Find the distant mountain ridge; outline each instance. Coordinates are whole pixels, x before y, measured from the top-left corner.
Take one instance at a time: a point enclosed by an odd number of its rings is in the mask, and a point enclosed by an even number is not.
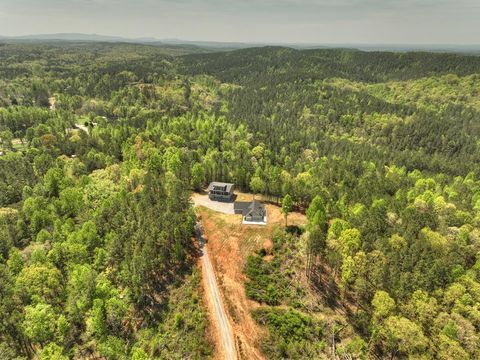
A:
[[[4,36],[0,35],[0,40],[7,41],[71,41],[94,42],[112,42],[135,43],[155,45],[190,45],[208,48],[231,49],[236,49],[252,47],[258,45],[250,43],[203,41],[195,41],[176,39],[159,39],[151,37],[131,38],[116,36],[94,34],[74,33],[55,33],[53,34],[40,34],[16,36]],[[257,44],[259,45],[266,45],[268,44]]]
[[[71,41],[94,42],[113,42],[134,43],[154,45],[181,45],[196,46],[213,50],[229,50],[274,45],[290,47],[300,49],[337,48],[348,48],[357,49],[365,51],[393,51],[391,52],[416,51],[451,52],[473,53],[480,54],[480,44],[475,45],[437,44],[341,44],[292,43],[244,42],[200,41],[191,40],[173,39],[159,39],[152,37],[131,38],[118,36],[78,33],[54,33],[52,34],[39,34],[16,36],[0,36],[0,41]]]
[[[53,34],[38,34],[18,36],[0,36],[0,39],[11,40],[54,40],[77,41],[93,41],[118,42],[137,42],[137,39],[130,39],[117,36],[111,36],[94,34],[72,33],[55,33]]]

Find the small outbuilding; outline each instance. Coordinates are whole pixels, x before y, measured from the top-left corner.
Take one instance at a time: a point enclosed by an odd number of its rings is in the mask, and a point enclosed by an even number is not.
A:
[[[234,195],[234,184],[229,183],[217,182],[212,182],[208,187],[208,192],[210,200],[226,202],[230,202],[233,201]]]
[[[241,214],[243,217],[243,224],[256,224],[265,225],[267,222],[267,214],[265,206],[261,203],[254,199],[253,201],[249,202],[234,202],[234,210],[235,214]]]

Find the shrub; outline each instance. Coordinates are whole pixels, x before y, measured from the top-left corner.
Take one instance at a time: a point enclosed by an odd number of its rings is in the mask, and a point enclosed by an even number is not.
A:
[[[319,357],[325,345],[323,340],[324,332],[324,326],[318,321],[307,315],[292,309],[282,309],[266,307],[255,310],[253,313],[255,320],[262,325],[266,325],[270,333],[268,340],[262,345],[263,350],[268,358],[281,359],[285,358],[294,359],[315,358]]]

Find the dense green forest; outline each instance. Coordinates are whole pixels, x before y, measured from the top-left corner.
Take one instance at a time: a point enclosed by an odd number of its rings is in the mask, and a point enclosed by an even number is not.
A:
[[[65,359],[69,358],[150,359],[205,358],[212,352],[205,338],[206,319],[199,292],[199,275],[196,269],[196,250],[191,239],[195,220],[190,203],[189,160],[194,154],[184,148],[178,130],[181,123],[173,119],[187,111],[183,82],[173,74],[172,62],[157,49],[131,45],[13,46],[0,47],[1,80],[0,137],[3,143],[0,161],[0,359]]]
[[[264,305],[252,315],[271,332],[262,349],[267,358],[319,358],[332,356],[331,349],[346,358],[477,359],[480,355],[480,57],[450,54],[362,52],[353,50],[297,50],[276,47],[256,48],[218,53],[187,55],[159,47],[125,44],[0,44],[0,359],[159,359],[206,358],[213,352],[206,339],[206,317],[199,291],[199,274],[194,263],[198,253],[192,239],[195,216],[189,200],[191,189],[200,189],[210,180],[232,181],[242,190],[262,193],[275,202],[290,196],[297,210],[306,212],[308,225],[294,234],[280,233],[274,240],[274,261],[267,261],[264,253],[252,254],[245,270],[247,295]],[[306,272],[310,290],[321,296],[321,303],[311,304],[304,298],[307,290],[292,285],[296,270]],[[333,330],[325,322],[325,314],[336,309],[344,312]]]

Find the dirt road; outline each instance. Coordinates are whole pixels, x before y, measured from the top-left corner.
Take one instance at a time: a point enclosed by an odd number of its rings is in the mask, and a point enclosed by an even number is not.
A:
[[[199,242],[205,279],[207,296],[209,297],[209,302],[213,308],[213,315],[215,319],[216,326],[220,335],[225,359],[230,360],[237,360],[235,342],[233,332],[227,316],[225,310],[217,283],[213,267],[210,261],[202,232],[201,224],[197,222],[195,230],[197,238]]]

